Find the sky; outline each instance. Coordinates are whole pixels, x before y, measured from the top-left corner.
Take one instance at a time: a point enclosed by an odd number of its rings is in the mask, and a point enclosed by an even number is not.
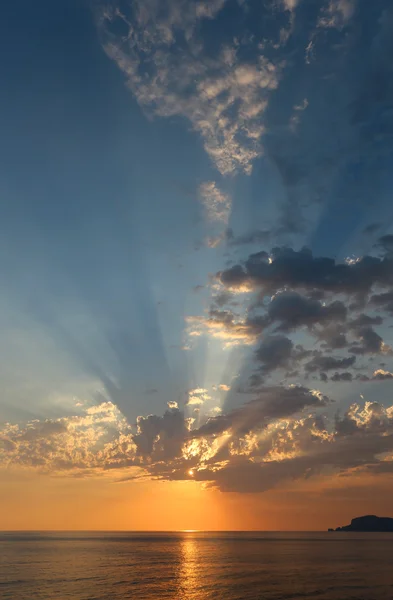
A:
[[[389,514],[393,489],[393,9],[389,0],[63,0],[15,0],[2,6],[1,32],[0,255],[0,529],[116,529],[153,530],[198,529],[315,530],[338,526],[363,513]]]

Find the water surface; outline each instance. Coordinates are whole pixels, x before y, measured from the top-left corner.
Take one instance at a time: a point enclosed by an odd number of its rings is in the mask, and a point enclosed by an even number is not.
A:
[[[122,599],[151,600],[197,600],[293,600],[305,598],[323,600],[376,600],[393,598],[393,534],[331,533],[227,533],[189,532],[161,533],[40,533],[0,533],[0,595],[1,599],[52,600],[118,600]]]

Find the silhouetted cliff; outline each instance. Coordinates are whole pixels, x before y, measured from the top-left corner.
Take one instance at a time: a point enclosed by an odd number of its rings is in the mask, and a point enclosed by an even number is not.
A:
[[[359,517],[352,519],[351,524],[341,527],[336,528],[335,531],[376,532],[393,532],[393,518],[387,517],[378,517],[374,515],[367,515],[365,516]],[[329,531],[333,531],[330,528]]]

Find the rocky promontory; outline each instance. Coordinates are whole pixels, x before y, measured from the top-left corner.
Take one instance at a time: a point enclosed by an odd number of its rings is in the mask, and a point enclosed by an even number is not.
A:
[[[351,520],[351,524],[346,526],[338,527],[334,530],[329,528],[329,531],[342,531],[365,532],[393,532],[393,518],[387,517],[380,517],[373,515],[365,515],[367,516],[358,517]]]

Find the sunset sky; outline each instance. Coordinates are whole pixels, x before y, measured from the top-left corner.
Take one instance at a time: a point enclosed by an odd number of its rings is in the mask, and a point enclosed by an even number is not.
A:
[[[366,513],[392,515],[393,471],[393,11],[391,0],[43,0],[4,2],[0,24],[2,91],[0,95],[1,142],[0,295],[0,529],[260,529],[327,529]]]

